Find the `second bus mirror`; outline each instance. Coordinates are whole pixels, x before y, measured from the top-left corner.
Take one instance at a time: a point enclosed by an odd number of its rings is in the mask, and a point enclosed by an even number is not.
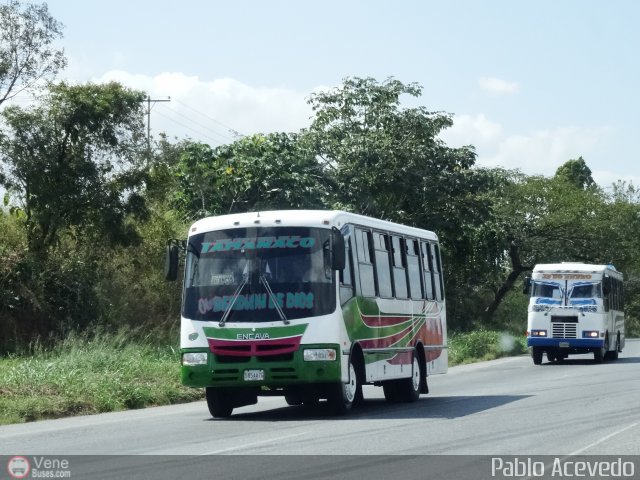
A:
[[[331,257],[332,259],[332,264],[331,266],[333,270],[343,270],[345,267],[345,245],[344,238],[341,233],[337,228],[333,227],[332,232],[332,253]]]
[[[523,292],[524,294],[528,294],[530,293],[531,283],[531,278],[530,276],[526,276],[524,279],[523,284]]]

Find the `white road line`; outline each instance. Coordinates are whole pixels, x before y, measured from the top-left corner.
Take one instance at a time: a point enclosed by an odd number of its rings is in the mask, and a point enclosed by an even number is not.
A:
[[[578,455],[587,450],[606,441],[607,440],[623,432],[639,425],[640,425],[640,421],[635,423],[627,426],[606,436],[595,442],[584,447],[569,454],[568,456]]]
[[[249,443],[237,446],[213,451],[201,454],[199,455],[213,455],[227,452],[237,450],[239,450],[258,445],[272,443],[282,440],[300,436],[310,433],[309,431],[305,431],[300,433],[279,437],[269,439],[261,441]]]

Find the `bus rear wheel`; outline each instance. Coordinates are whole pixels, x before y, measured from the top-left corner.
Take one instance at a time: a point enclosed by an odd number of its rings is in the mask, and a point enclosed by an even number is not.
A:
[[[397,380],[395,385],[396,389],[396,395],[399,401],[404,402],[412,402],[418,399],[420,395],[421,382],[423,377],[423,373],[419,364],[416,352],[414,351],[412,363],[412,375],[408,378]]]

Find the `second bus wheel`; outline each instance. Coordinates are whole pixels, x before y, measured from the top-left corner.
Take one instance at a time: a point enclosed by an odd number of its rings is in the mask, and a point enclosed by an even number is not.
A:
[[[531,356],[532,354],[533,363],[536,365],[540,365],[542,362],[543,354],[543,350],[539,347],[532,347]]]

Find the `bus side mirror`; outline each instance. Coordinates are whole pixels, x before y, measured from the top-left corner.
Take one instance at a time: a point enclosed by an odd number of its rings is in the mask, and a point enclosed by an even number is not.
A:
[[[611,291],[611,282],[610,277],[605,277],[603,280],[603,292],[605,296],[609,295],[609,294]]]
[[[343,270],[345,267],[345,245],[344,238],[339,230],[334,226],[331,233],[332,239],[332,245],[331,266],[332,270]]]
[[[528,294],[530,293],[531,285],[531,277],[527,276],[524,278],[523,285],[523,294]]]
[[[178,272],[179,254],[180,248],[178,244],[176,244],[174,240],[169,240],[167,243],[165,259],[165,279],[168,281],[175,281],[177,278]]]

